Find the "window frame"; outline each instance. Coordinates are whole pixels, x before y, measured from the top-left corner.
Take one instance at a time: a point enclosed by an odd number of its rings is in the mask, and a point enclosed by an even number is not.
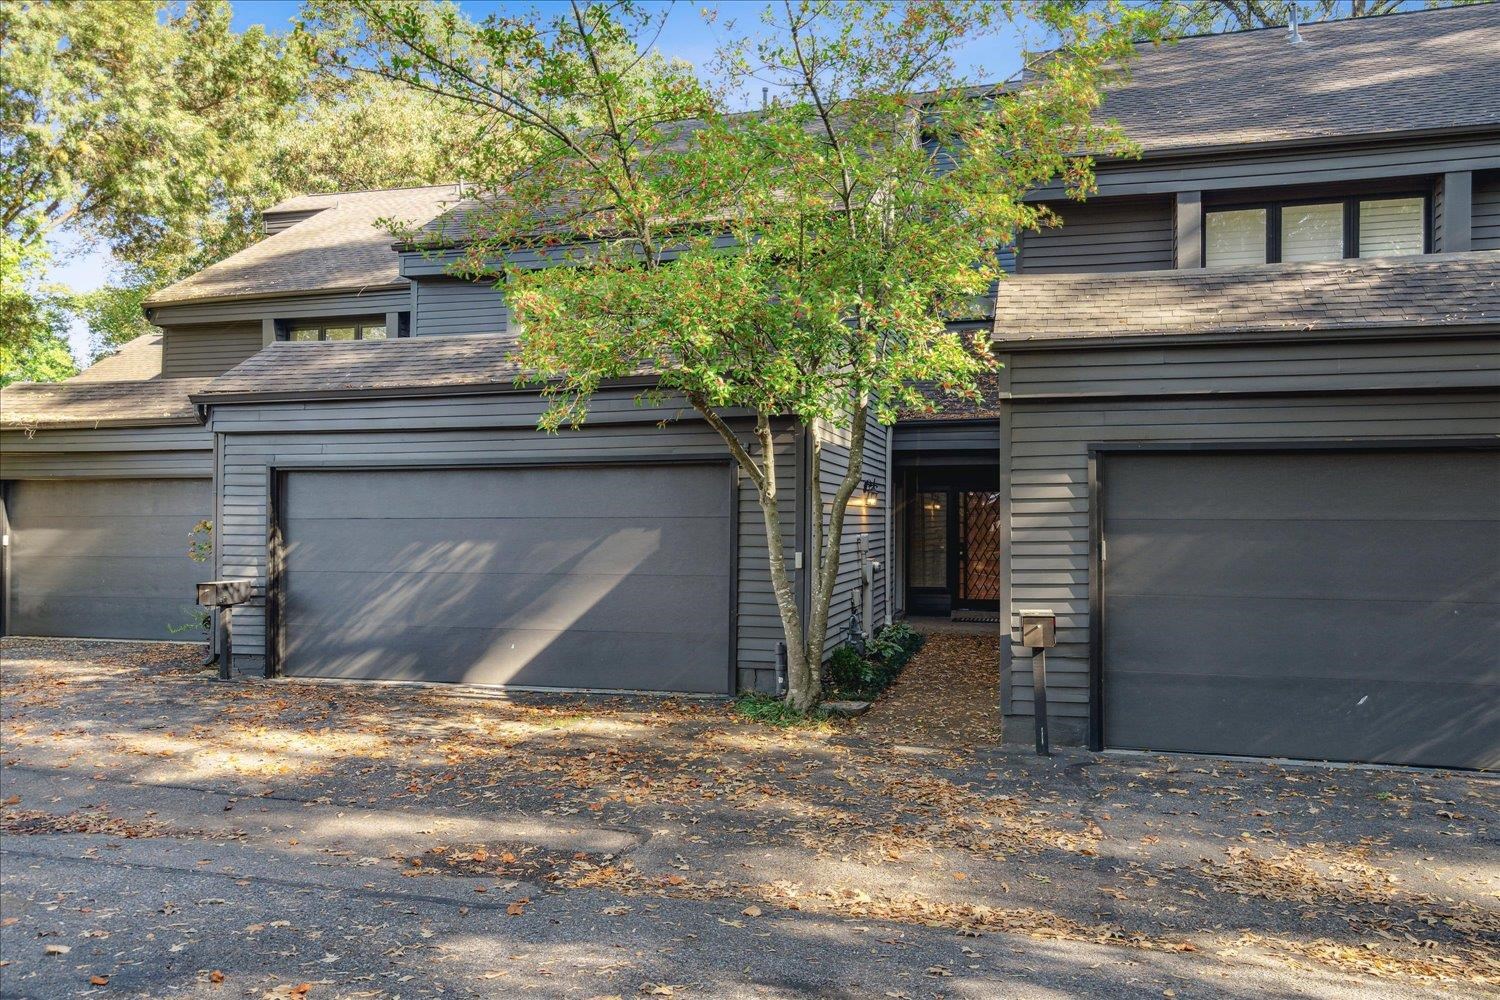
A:
[[[386,315],[351,318],[325,318],[302,320],[286,320],[280,338],[288,342],[317,343],[328,343],[327,332],[330,328],[353,327],[355,332],[354,342],[364,341],[366,328],[381,327],[386,329],[386,336],[376,340],[389,340],[399,336],[399,332],[394,332],[389,329]],[[316,330],[318,335],[316,340],[295,340],[294,333]]]
[[[1432,195],[1431,191],[1407,189],[1387,192],[1371,192],[1342,196],[1312,196],[1272,200],[1263,199],[1241,202],[1227,202],[1203,209],[1204,221],[1200,227],[1200,269],[1214,269],[1208,259],[1208,236],[1207,215],[1219,212],[1264,209],[1266,214],[1266,264],[1282,263],[1282,209],[1305,205],[1340,204],[1343,212],[1343,234],[1342,257],[1329,259],[1359,259],[1359,204],[1365,201],[1382,201],[1418,198],[1422,205],[1422,255],[1433,253]]]

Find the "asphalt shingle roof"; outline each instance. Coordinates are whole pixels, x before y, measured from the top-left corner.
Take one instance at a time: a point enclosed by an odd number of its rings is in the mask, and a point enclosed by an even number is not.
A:
[[[1284,27],[1183,39],[1175,44],[1140,48],[1128,82],[1107,94],[1104,108],[1148,154],[1208,147],[1500,125],[1500,3],[1323,22],[1300,27],[1301,44],[1292,44]]]
[[[161,377],[162,371],[162,352],[163,336],[159,333],[151,333],[135,338],[99,360],[69,381],[136,381]]]
[[[195,424],[200,422],[198,413],[189,396],[207,385],[212,380],[205,378],[121,381],[94,381],[78,379],[57,383],[17,383],[0,390],[0,429],[83,428],[164,424]]]
[[[1191,270],[1015,276],[999,283],[993,336],[998,341],[1077,340],[1113,337],[1291,331],[1376,330],[1394,328],[1500,325],[1500,250],[1479,252],[1310,263],[1286,263],[1228,270]]]
[[[405,338],[382,341],[317,342],[275,342],[199,390],[195,397],[209,402],[215,397],[265,393],[286,394],[415,388],[510,385],[522,369],[509,357],[514,341],[492,335],[472,335],[444,337]]]
[[[144,304],[150,307],[197,300],[404,285],[391,232],[377,224],[382,219],[423,226],[458,198],[454,185],[302,196],[277,205],[273,211],[320,210],[315,214],[151,295]]]

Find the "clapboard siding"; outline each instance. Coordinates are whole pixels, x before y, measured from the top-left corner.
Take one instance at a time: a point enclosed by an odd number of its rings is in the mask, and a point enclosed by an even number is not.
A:
[[[247,298],[209,302],[191,302],[151,307],[148,311],[151,321],[160,326],[187,325],[270,319],[291,319],[373,315],[410,310],[411,306],[411,290],[404,281],[399,285],[259,298]]]
[[[507,334],[509,330],[509,312],[502,294],[492,282],[438,277],[413,282],[413,309],[412,336],[425,336],[481,334]]]
[[[265,638],[264,593],[266,578],[268,486],[270,468],[408,467],[526,463],[546,464],[597,461],[648,463],[660,459],[726,461],[729,454],[720,437],[699,420],[679,419],[686,411],[679,407],[638,408],[626,392],[603,393],[586,428],[548,436],[534,428],[542,407],[536,395],[519,393],[417,400],[377,400],[317,403],[222,405],[215,409],[211,425],[221,440],[218,570],[223,577],[254,581],[255,600],[236,611],[235,632],[245,669],[259,669]],[[770,581],[764,523],[753,486],[741,476],[738,496],[737,637],[740,687],[770,689],[774,679],[775,645],[782,633]],[[789,556],[796,545],[796,468],[794,437],[789,428],[779,432],[778,469],[783,508],[783,541]]]
[[[1136,196],[1184,191],[1208,191],[1432,175],[1452,171],[1500,169],[1500,137],[1491,135],[1464,139],[1403,140],[1336,147],[1257,151],[1229,150],[1202,156],[1149,157],[1139,160],[1106,161],[1097,165],[1097,197]],[[1029,196],[1032,200],[1051,201],[1065,197],[1060,183],[1045,185]]]
[[[1023,234],[1018,260],[1018,271],[1024,274],[1075,272],[1112,272],[1169,269],[1174,265],[1173,201],[1167,197],[1144,199],[1119,199],[1052,205],[1061,222],[1058,226]]]
[[[999,441],[998,420],[990,418],[955,422],[916,419],[900,422],[891,429],[893,451],[899,455],[916,452],[968,450],[985,452],[987,459],[993,457]]]
[[[1092,393],[1125,394],[1159,394],[1202,391],[1209,385],[1215,392],[1252,392],[1406,388],[1440,388],[1493,385],[1500,381],[1500,356],[1492,337],[1468,335],[1436,338],[1240,345],[1169,345],[1106,349],[1083,347],[1036,351],[1014,350],[1008,360],[1011,389],[1015,397]]]
[[[866,632],[883,623],[887,616],[885,535],[886,509],[890,491],[886,467],[886,440],[889,430],[872,417],[867,418],[866,437],[858,480],[873,480],[882,485],[874,507],[863,504],[864,490],[857,487],[848,508],[841,536],[839,567],[830,605],[828,628],[824,643],[825,657],[847,640],[855,606],[861,601],[862,576],[860,538],[864,537],[866,558],[882,563],[873,583],[871,621],[862,623]],[[831,520],[831,504],[849,467],[851,435],[850,428],[823,424],[817,430],[821,444],[821,494],[823,501],[819,506],[826,530]]]
[[[262,329],[260,323],[223,323],[203,326],[174,326],[164,328],[162,374],[167,378],[213,377],[222,374],[261,350],[263,346]]]
[[[1473,197],[1472,250],[1500,250],[1500,170],[1473,175]]]
[[[0,433],[0,479],[200,477],[213,475],[212,436],[204,426],[49,430]]]
[[[1082,741],[1088,712],[1090,540],[1089,446],[1125,442],[1296,442],[1495,437],[1500,434],[1500,342],[1491,336],[1424,341],[1063,350],[1015,353],[1009,358],[1013,397],[1008,406],[1005,463],[1009,544],[1002,556],[1010,612],[1029,606],[1051,607],[1058,615],[1058,645],[1048,656],[1048,694],[1059,738]],[[1029,651],[1014,645],[1007,650],[1006,715],[1029,717],[1032,701]],[[1010,732],[1024,739],[1027,726],[1013,723]]]

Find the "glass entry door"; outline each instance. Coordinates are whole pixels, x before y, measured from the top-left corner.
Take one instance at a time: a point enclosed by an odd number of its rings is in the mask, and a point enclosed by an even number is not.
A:
[[[1000,588],[999,561],[1001,498],[997,490],[979,488],[995,475],[986,471],[923,470],[912,484],[907,506],[905,566],[908,613],[915,615],[946,615],[955,610],[998,610]]]

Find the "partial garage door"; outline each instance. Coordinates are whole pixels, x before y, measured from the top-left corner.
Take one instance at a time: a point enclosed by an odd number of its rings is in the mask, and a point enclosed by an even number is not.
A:
[[[1190,453],[1108,456],[1101,466],[1106,545],[1103,577],[1102,718],[1104,743],[1112,747],[1478,768],[1500,767],[1500,451],[1362,451],[1330,453]]]
[[[724,466],[645,466],[393,471],[288,472],[284,483],[284,673],[304,676],[473,683],[516,686],[726,693],[730,685],[729,620],[731,594],[730,477]]]
[[[129,480],[19,480],[6,484],[11,547],[6,585],[10,593],[6,631],[14,635],[148,639],[197,639],[197,632],[174,634],[168,628],[193,621],[196,582],[208,578],[211,570],[187,557],[193,524],[212,516],[213,502],[211,481],[204,479]]]

